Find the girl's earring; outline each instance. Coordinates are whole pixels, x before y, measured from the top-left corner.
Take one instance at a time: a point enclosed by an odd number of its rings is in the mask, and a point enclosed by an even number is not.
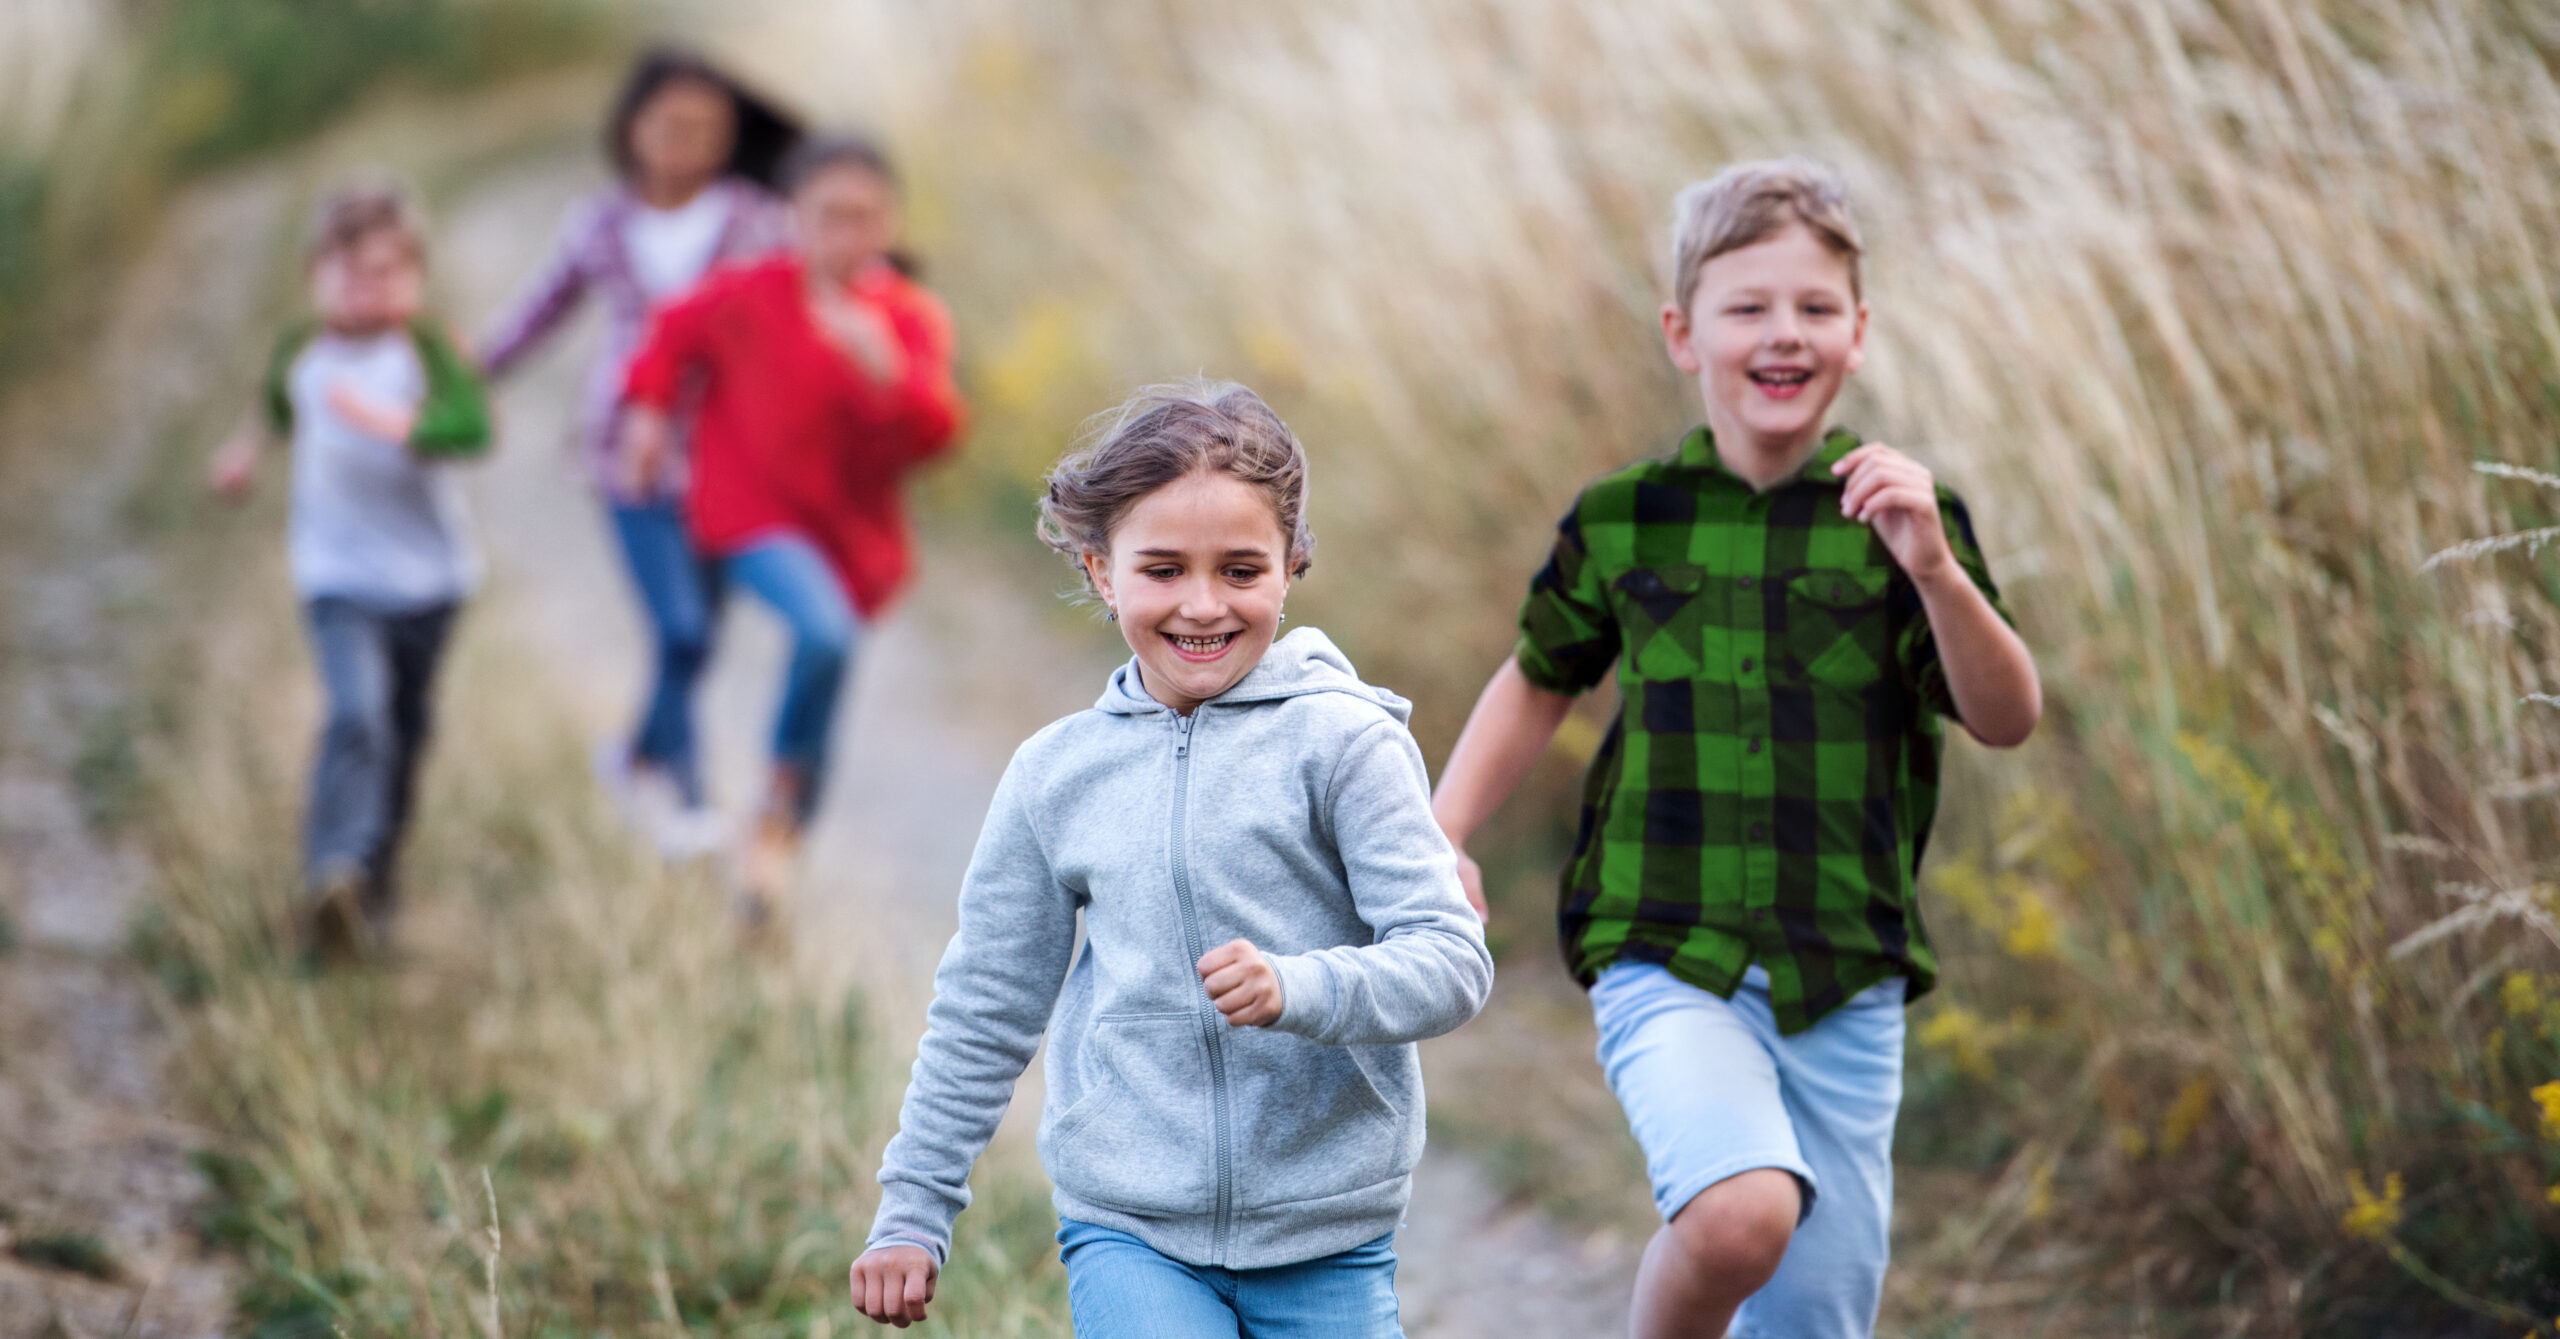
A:
[[[1106,621],[1116,623],[1118,620],[1118,615],[1115,607],[1106,607]]]

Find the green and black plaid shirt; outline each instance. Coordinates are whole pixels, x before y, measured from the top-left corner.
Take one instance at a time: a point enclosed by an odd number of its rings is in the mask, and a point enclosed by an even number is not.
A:
[[[1799,475],[1759,493],[1726,469],[1702,426],[1670,458],[1645,461],[1592,483],[1561,522],[1552,558],[1531,582],[1516,657],[1527,678],[1550,691],[1581,693],[1617,667],[1622,707],[1590,769],[1574,855],[1564,875],[1560,925],[1568,968],[1586,985],[1616,960],[1662,963],[1683,980],[1728,997],[1755,958],[1765,966],[1780,1030],[1797,1033],[1875,982],[1906,974],[1914,997],[1933,986],[1937,969],[1914,900],[1916,871],[1936,806],[1943,736],[1938,716],[1956,713],[1918,591],[1868,526],[1840,513],[1842,485],[1829,468],[1860,442],[1848,431],[1832,431]],[[1955,558],[2006,619],[1961,501],[1941,485],[1940,509]]]

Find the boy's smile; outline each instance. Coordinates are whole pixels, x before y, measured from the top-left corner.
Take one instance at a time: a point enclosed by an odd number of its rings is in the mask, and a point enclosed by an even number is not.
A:
[[[1711,258],[1701,266],[1686,309],[1666,303],[1662,315],[1666,345],[1675,364],[1698,380],[1719,455],[1728,468],[1759,489],[1796,473],[1819,441],[1825,418],[1849,374],[1861,366],[1867,310],[1854,293],[1849,262],[1800,221],[1758,242]]]
[[[1096,587],[1116,613],[1120,631],[1136,656],[1146,691],[1159,702],[1185,714],[1236,684],[1258,663],[1274,639],[1287,589],[1287,543],[1271,504],[1261,490],[1223,473],[1203,470],[1169,483],[1133,504],[1111,531],[1111,553],[1085,558]]]

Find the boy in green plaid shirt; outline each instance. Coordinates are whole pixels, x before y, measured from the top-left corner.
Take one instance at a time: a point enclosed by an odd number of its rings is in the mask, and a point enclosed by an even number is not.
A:
[[[1871,1335],[1887,1260],[1893,1123],[1901,1092],[1902,1005],[1933,985],[1936,968],[1914,901],[1915,875],[1936,802],[1945,715],[1994,748],[2022,743],[2040,716],[2040,686],[2027,648],[2008,623],[1961,501],[1907,455],[1824,425],[1831,402],[1864,356],[1859,237],[1837,178],[1822,165],[1794,159],[1738,165],[1682,193],[1675,206],[1675,287],[1660,316],[1669,357],[1700,384],[1708,419],[1669,456],[1636,464],[1590,484],[1560,523],[1552,558],[1532,581],[1515,653],[1488,685],[1447,764],[1434,805],[1481,911],[1480,880],[1464,846],[1546,748],[1575,696],[1615,672],[1622,705],[1592,767],[1559,917],[1569,969],[1591,990],[1603,1067],[1643,1149],[1664,1227],[1645,1251],[1632,1312],[1638,1338]]]

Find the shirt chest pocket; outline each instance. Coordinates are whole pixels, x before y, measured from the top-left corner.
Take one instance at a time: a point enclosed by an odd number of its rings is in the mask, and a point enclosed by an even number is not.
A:
[[[1841,687],[1866,687],[1885,677],[1892,662],[1891,634],[1886,609],[1891,572],[1883,569],[1828,570],[1816,569],[1792,574],[1785,583],[1783,638],[1789,669],[1800,680]]]
[[[1688,564],[1666,564],[1629,570],[1612,583],[1626,661],[1640,680],[1694,679],[1701,673],[1706,602],[1700,598],[1704,582],[1704,570]]]

